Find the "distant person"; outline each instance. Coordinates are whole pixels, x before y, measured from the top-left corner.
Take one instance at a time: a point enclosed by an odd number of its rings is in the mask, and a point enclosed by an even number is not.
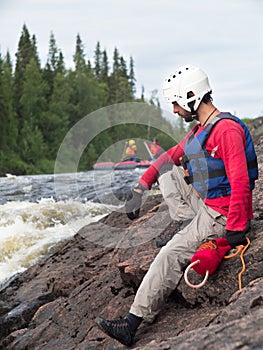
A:
[[[170,215],[172,219],[183,223],[190,220],[187,226],[182,224],[181,228],[160,250],[142,281],[129,312],[125,317],[113,320],[107,320],[97,317],[96,322],[100,329],[113,338],[128,346],[134,342],[135,334],[137,329],[143,320],[153,321],[162,309],[164,301],[177,286],[188,263],[200,245],[220,237],[226,238],[231,248],[247,244],[246,236],[250,226],[250,221],[253,217],[252,200],[252,193],[258,174],[257,160],[251,136],[245,124],[237,117],[225,112],[221,112],[213,103],[212,92],[207,75],[200,68],[190,65],[186,65],[171,73],[165,82],[163,89],[164,97],[173,107],[173,111],[187,122],[196,120],[197,124],[191,130],[178,144],[163,154],[146,170],[133,190],[133,197],[125,204],[127,216],[132,220],[138,218],[144,190],[149,190],[158,179],[160,189],[168,206]]]
[[[137,154],[137,148],[135,140],[132,139],[127,142],[126,143],[125,156],[125,160],[135,161],[139,161],[139,160],[136,154]]]
[[[160,144],[157,138],[153,138],[153,141],[149,146],[150,151],[152,155],[152,161],[154,161],[159,157],[161,153],[161,149]]]

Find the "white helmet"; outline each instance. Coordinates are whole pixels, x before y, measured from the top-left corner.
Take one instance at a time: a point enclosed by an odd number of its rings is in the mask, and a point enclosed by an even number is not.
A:
[[[211,88],[208,79],[207,75],[199,68],[192,65],[186,65],[181,67],[180,67],[165,80],[163,88],[163,93],[164,97],[167,101],[172,103],[176,102],[183,108],[188,111],[192,113],[196,111],[203,97],[206,93],[211,92]],[[188,95],[189,92],[193,92],[194,96],[190,97]],[[189,107],[189,103],[194,101],[193,106]]]

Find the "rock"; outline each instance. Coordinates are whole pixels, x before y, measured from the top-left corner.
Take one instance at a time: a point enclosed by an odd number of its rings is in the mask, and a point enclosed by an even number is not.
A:
[[[0,320],[0,337],[2,338],[4,337],[14,330],[22,328],[28,324],[31,320],[33,316],[40,306],[54,299],[53,295],[48,294],[46,295],[42,295],[32,300],[28,300],[23,302],[15,307],[4,316]]]
[[[209,326],[196,329],[168,339],[159,341],[155,340],[143,347],[134,347],[135,350],[143,349],[146,350],[175,349],[179,350],[202,349],[216,350],[221,348],[226,349],[262,349],[263,339],[262,324],[263,326],[263,314],[262,310],[263,302],[263,297],[262,293],[263,287],[263,279],[261,278],[252,282],[240,292],[236,293],[234,297],[230,299],[229,303],[212,321]]]
[[[64,350],[115,350],[124,348],[121,344],[105,335],[94,324],[94,319],[98,316],[114,318],[127,313],[142,279],[159,250],[155,244],[156,236],[167,236],[178,230],[178,224],[172,222],[160,195],[149,196],[145,202],[138,220],[131,222],[124,213],[116,212],[112,213],[98,222],[84,227],[56,253],[38,263],[16,277],[0,291],[0,348],[10,350],[41,349]],[[241,261],[238,257],[223,261],[214,275],[210,276],[204,288],[190,289],[182,279],[176,291],[169,297],[156,321],[150,325],[143,322],[137,333],[137,340],[132,348],[148,350],[188,349],[261,349],[263,342],[263,288],[263,232],[262,228],[263,212],[262,198],[263,186],[262,178],[263,166],[263,138],[258,131],[262,124],[260,119],[249,127],[255,134],[257,152],[260,165],[260,178],[257,182],[254,197],[255,218],[250,232],[251,244],[245,255],[246,269],[242,276],[242,291],[238,290],[238,274],[242,267]],[[200,276],[192,272],[189,277],[193,283],[200,282]]]

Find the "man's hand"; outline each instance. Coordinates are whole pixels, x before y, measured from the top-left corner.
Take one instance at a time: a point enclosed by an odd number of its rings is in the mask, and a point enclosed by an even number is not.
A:
[[[245,245],[247,244],[246,235],[245,236],[246,231],[233,231],[227,230],[226,233],[226,237],[232,249],[239,245]]]
[[[141,190],[133,189],[131,193],[131,197],[126,201],[125,206],[126,214],[130,220],[133,220],[139,217],[140,209],[142,201],[142,199],[143,191]]]

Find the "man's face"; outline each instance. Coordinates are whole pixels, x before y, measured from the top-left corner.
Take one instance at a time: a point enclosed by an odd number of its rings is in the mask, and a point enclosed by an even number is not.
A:
[[[193,121],[193,118],[191,112],[187,111],[180,106],[177,102],[173,102],[173,111],[174,113],[179,115],[181,117],[187,122],[189,122]]]

